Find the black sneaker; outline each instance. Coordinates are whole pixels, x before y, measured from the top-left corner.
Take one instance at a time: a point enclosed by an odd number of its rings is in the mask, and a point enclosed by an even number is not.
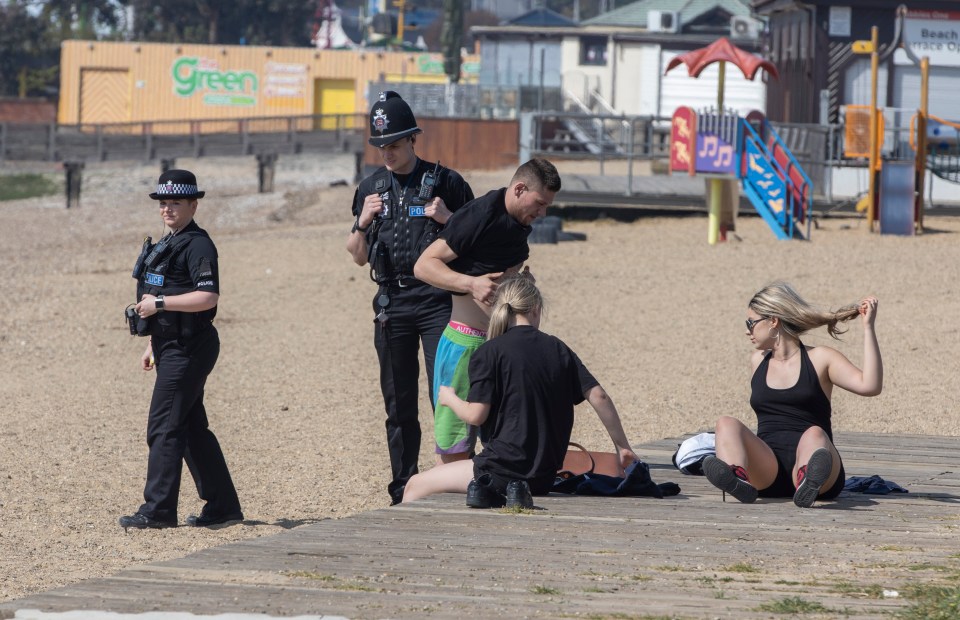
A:
[[[508,483],[506,490],[506,508],[533,508],[534,506],[532,495],[528,483],[520,480],[515,480]]]
[[[820,493],[820,489],[829,477],[832,470],[833,460],[831,452],[825,448],[818,448],[811,456],[807,464],[798,470],[798,486],[793,497],[794,504],[802,508],[808,508],[813,505]]]
[[[505,498],[492,485],[492,477],[488,474],[483,474],[478,478],[473,480],[468,484],[466,500],[466,506],[474,508],[496,508],[503,507],[505,503]]]
[[[132,515],[119,517],[119,523],[126,531],[128,528],[141,529],[160,529],[177,527],[177,523],[169,521],[162,521],[154,519],[138,512]]]
[[[199,516],[195,515],[188,516],[186,520],[186,525],[194,527],[208,527],[235,522],[243,521],[244,518],[242,512],[237,512],[224,515],[210,515],[201,513]]]
[[[723,491],[724,502],[726,493],[729,493],[742,503],[752,503],[756,501],[758,494],[757,490],[748,480],[745,470],[739,466],[731,466],[715,456],[707,456],[703,462],[703,473],[710,483]]]

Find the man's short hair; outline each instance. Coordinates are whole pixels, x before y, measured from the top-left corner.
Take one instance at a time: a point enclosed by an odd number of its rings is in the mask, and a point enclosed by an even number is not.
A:
[[[561,188],[561,181],[560,176],[556,168],[552,163],[545,159],[539,158],[534,158],[521,165],[517,170],[511,180],[510,185],[512,185],[518,181],[522,181],[537,191],[545,189],[552,192],[558,192]]]

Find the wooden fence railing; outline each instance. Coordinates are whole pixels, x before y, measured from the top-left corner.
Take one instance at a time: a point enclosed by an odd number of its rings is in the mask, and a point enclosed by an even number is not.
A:
[[[200,120],[164,121],[89,125],[29,124],[0,123],[0,161],[86,161],[174,159],[178,157],[232,156],[313,152],[362,152],[367,128],[365,115],[347,114]]]

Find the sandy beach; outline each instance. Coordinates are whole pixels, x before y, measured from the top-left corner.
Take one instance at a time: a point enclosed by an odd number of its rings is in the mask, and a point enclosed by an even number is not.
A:
[[[146,467],[145,418],[155,375],[138,369],[144,341],[129,335],[122,313],[136,291],[130,272],[144,236],[163,234],[155,203],[147,197],[159,173],[158,164],[87,164],[81,207],[67,210],[62,195],[0,203],[0,515],[0,600],[8,600],[146,562],[183,556],[199,549],[387,506],[388,463],[370,303],[376,287],[344,250],[351,218],[353,156],[279,158],[273,194],[258,194],[253,158],[178,160],[177,165],[195,171],[206,194],[195,219],[212,234],[220,253],[221,299],[216,323],[222,339],[221,358],[207,385],[205,400],[212,428],[223,446],[248,519],[242,524],[216,530],[188,528],[123,532],[116,519],[139,507]],[[837,390],[833,398],[835,430],[960,436],[960,415],[955,406],[957,366],[950,353],[960,349],[956,302],[960,281],[960,216],[927,216],[925,234],[911,238],[869,234],[863,217],[822,217],[809,242],[779,242],[758,217],[742,216],[729,242],[708,246],[706,216],[642,218],[633,223],[565,221],[564,229],[585,233],[587,240],[532,246],[530,264],[549,303],[543,329],[567,341],[611,394],[634,444],[709,428],[720,414],[755,422],[748,403],[750,346],[743,325],[747,300],[770,279],[788,279],[809,301],[835,308],[874,293],[880,300],[877,329],[885,370],[885,388],[878,398],[862,398]],[[806,335],[805,344],[835,346],[858,365],[862,358],[862,329],[856,320],[840,342],[819,331]],[[573,440],[600,451],[610,443],[590,407],[580,406]],[[507,183],[513,170],[463,173],[478,194]],[[432,465],[432,421],[423,378],[421,467]],[[202,508],[187,472],[181,490],[180,521]]]

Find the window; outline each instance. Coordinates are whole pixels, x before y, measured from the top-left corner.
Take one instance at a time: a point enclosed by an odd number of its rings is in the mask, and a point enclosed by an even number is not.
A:
[[[606,66],[607,62],[607,37],[581,37],[580,42],[580,65],[586,65]]]

